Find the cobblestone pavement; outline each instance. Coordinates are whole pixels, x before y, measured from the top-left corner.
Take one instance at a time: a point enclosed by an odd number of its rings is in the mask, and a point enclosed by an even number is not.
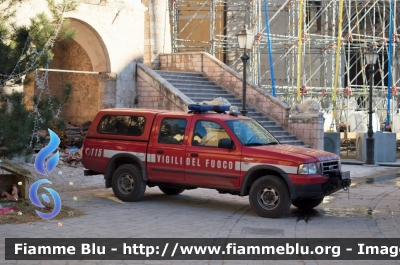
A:
[[[399,237],[400,229],[400,178],[396,178],[396,172],[400,172],[400,168],[386,167],[372,167],[349,165],[343,165],[343,169],[351,171],[353,182],[350,192],[341,191],[327,197],[321,205],[311,212],[298,211],[293,205],[285,216],[279,219],[268,219],[259,217],[251,208],[247,197],[220,194],[214,190],[201,189],[189,190],[177,196],[166,196],[157,188],[148,188],[142,200],[134,203],[120,202],[113,194],[112,189],[104,189],[102,176],[83,177],[83,168],[73,169],[66,166],[60,166],[52,178],[53,187],[59,194],[64,204],[83,210],[86,214],[81,217],[62,220],[62,226],[58,226],[59,220],[53,219],[46,221],[36,222],[32,225],[24,224],[0,226],[0,234],[2,238],[22,237],[32,238],[37,237],[68,238],[82,237],[95,238],[159,238],[194,238],[198,237],[215,238],[266,238],[270,237],[291,238],[324,238],[337,237],[352,238],[357,237],[366,238]],[[346,264],[393,264],[394,261],[383,262],[379,261],[321,261],[317,260],[307,261],[281,261],[277,262],[264,260],[250,261],[101,261],[4,261],[4,239],[0,243],[0,264],[207,264]]]

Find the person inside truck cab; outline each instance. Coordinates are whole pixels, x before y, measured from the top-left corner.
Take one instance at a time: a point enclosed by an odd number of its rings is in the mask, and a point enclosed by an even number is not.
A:
[[[197,122],[195,128],[193,142],[192,144],[195,145],[199,145],[201,141],[207,133],[207,131],[205,127],[200,123],[202,122]]]
[[[183,140],[183,134],[181,133],[181,129],[178,124],[163,123],[160,130],[158,142],[160,143],[175,144],[182,144]]]

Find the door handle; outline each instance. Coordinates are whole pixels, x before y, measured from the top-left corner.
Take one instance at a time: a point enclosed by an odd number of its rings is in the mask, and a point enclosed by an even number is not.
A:
[[[199,155],[196,153],[191,153],[190,156],[194,157],[198,157]]]
[[[164,151],[160,150],[157,150],[156,153],[159,154],[164,154]]]

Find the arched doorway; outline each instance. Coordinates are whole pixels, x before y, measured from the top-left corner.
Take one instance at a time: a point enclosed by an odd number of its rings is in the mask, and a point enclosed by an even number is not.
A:
[[[112,107],[112,101],[107,100],[107,92],[110,88],[115,87],[115,80],[108,78],[104,78],[104,73],[110,73],[110,62],[107,50],[101,37],[90,25],[80,20],[75,19],[71,19],[70,27],[76,29],[77,33],[76,37],[71,41],[67,43],[56,43],[55,47],[53,51],[54,57],[49,67],[48,82],[49,90],[52,95],[59,95],[63,86],[67,82],[73,83],[73,91],[69,100],[63,106],[60,116],[67,121],[76,124],[91,121],[99,110],[105,107]]]

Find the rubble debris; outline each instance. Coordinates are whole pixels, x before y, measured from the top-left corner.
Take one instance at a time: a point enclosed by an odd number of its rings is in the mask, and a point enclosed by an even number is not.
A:
[[[68,146],[76,146],[80,147],[82,145],[83,141],[85,138],[91,122],[89,121],[82,124],[74,124],[70,122],[65,130],[54,130],[55,132],[60,138],[61,143],[60,144],[61,147],[64,148]]]
[[[60,139],[60,145],[58,149],[56,149],[60,151],[60,164],[65,164],[73,166],[77,166],[82,165],[82,151],[81,149],[88,130],[92,122],[89,121],[81,124],[68,123],[66,129],[62,130],[53,128],[52,130],[57,134]],[[38,136],[42,139],[40,143],[36,143],[33,148],[35,153],[37,153],[44,147],[49,143],[50,138],[47,131],[43,130],[35,133],[34,136]],[[36,154],[34,154],[31,160],[34,160]]]
[[[0,210],[0,214],[14,213],[15,211],[15,209],[13,208],[1,208]]]
[[[83,145],[77,152],[73,152],[69,153],[67,157],[64,158],[63,163],[67,164],[74,167],[81,166],[82,166],[82,159]]]

